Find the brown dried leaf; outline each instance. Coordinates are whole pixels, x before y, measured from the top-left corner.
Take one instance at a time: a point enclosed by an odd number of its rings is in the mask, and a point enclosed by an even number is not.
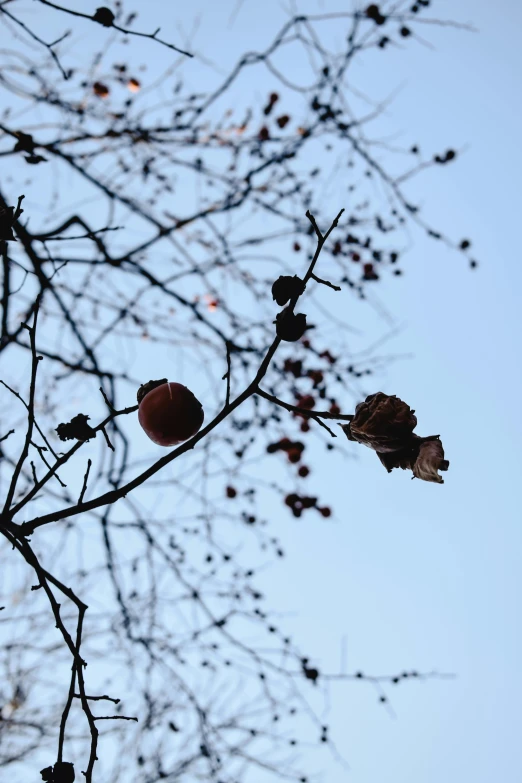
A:
[[[438,472],[447,470],[450,462],[444,459],[444,451],[438,435],[434,436],[421,437],[412,432],[418,421],[409,406],[397,397],[379,392],[367,397],[365,401],[357,405],[352,422],[341,426],[349,440],[361,443],[376,451],[383,466],[390,472],[395,468],[412,470],[415,478],[436,483],[445,483]]]
[[[427,481],[439,483],[444,483],[443,479],[438,473],[439,470],[447,471],[450,462],[444,459],[444,450],[441,442],[438,436],[432,436],[429,440],[424,440],[420,447],[419,454],[412,469],[415,477]]]
[[[363,444],[378,452],[394,452],[402,449],[409,444],[413,430],[417,424],[417,419],[408,405],[394,395],[390,396],[380,392],[367,397],[365,401],[357,405],[354,419],[343,428],[348,438]]]
[[[395,468],[407,469],[412,470],[419,453],[419,445],[418,441],[412,441],[411,445],[403,449],[392,452],[387,452],[383,453],[377,452],[377,456],[389,473]]]

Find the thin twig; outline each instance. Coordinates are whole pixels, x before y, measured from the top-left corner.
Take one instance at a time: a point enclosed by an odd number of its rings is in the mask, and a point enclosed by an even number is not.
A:
[[[114,698],[107,695],[92,696],[86,695],[85,698],[89,700],[95,701],[106,700],[110,701],[116,704],[120,703],[120,699]],[[75,698],[81,698],[81,695],[77,693],[73,693]]]
[[[39,307],[39,301],[37,301],[34,312],[33,327],[28,327],[25,323],[25,327],[29,331],[32,357],[31,377],[28,410],[28,420],[26,436],[23,448],[18,461],[15,467],[3,509],[3,514],[9,511],[14,495],[19,477],[23,466],[28,455],[34,424],[34,407],[37,367],[41,357],[37,356],[35,342],[36,327]]]
[[[22,509],[43,487],[60,467],[68,461],[81,447],[86,441],[77,441],[70,450],[58,458],[55,464],[41,480],[38,486],[31,489],[24,498],[17,503],[10,511],[11,518]],[[93,428],[96,431],[103,430],[106,425],[115,418],[121,415],[126,415],[134,412],[138,409],[138,405],[111,412],[100,424]]]
[[[157,28],[154,33],[149,34],[131,30],[121,27],[113,22],[109,27],[125,34],[152,39],[172,50],[189,57],[193,57],[192,54],[180,48],[157,37],[158,33],[160,32],[160,28]],[[77,11],[61,6],[47,0],[38,0],[43,4],[77,17],[87,19],[93,22],[93,16]]]
[[[342,290],[340,286],[335,285],[329,281],[318,277],[313,273],[312,272],[311,279],[312,279],[317,282],[324,285],[329,287],[336,291],[340,291]]]
[[[129,720],[133,721],[138,722],[138,718],[136,717],[132,717],[116,715],[117,716],[102,716],[94,717],[93,719],[94,721],[105,720]]]
[[[92,462],[93,461],[89,458],[87,462],[87,467],[86,472],[84,476],[83,485],[78,501],[78,505],[81,505],[83,502],[83,498],[85,494],[87,487],[88,478]]]
[[[100,391],[108,408],[113,412],[116,410],[108,398],[103,388],[104,387],[100,387]]]
[[[226,387],[226,398],[225,407],[229,406],[230,399],[231,377],[231,344],[229,340],[226,340],[226,352],[227,368],[227,372],[223,376],[222,380],[226,379],[227,382]]]
[[[327,430],[332,437],[337,437],[335,433],[323,422],[321,418],[322,414],[308,409],[303,409],[280,400],[276,397],[267,393],[260,389],[256,390],[258,394],[271,402],[284,408],[291,412],[298,413],[314,420],[321,426]],[[332,417],[331,413],[329,417]]]
[[[13,22],[19,26],[31,37],[40,44],[47,48],[58,67],[65,81],[69,78],[70,74],[66,72],[62,66],[58,57],[52,48],[70,34],[70,31],[68,31],[56,41],[49,44],[34,33],[29,27],[16,17],[14,16],[2,6],[0,6],[0,12],[6,15]]]
[[[317,417],[336,420],[349,421],[353,420],[354,416],[353,414],[339,414],[328,411],[317,411],[301,408],[285,402],[270,394],[258,387],[257,393],[261,396],[270,401],[285,408],[289,411],[299,413],[300,415],[312,417]]]
[[[111,490],[78,506],[71,506],[31,520],[24,523],[18,527],[19,535],[32,535],[37,528],[50,523],[114,503],[145,482],[171,462],[192,449],[245,401],[258,392],[260,383],[264,377],[281,342],[280,337],[275,337],[262,360],[255,377],[242,393],[221,410],[209,424],[201,429],[196,435],[159,459],[139,475],[125,484],[116,489]],[[318,246],[304,279],[309,280],[318,257],[326,239],[337,224],[343,210],[341,210],[324,236],[318,232],[321,238],[318,242]],[[307,211],[307,216],[315,223],[312,215]],[[103,429],[100,425],[97,429]]]
[[[102,427],[101,430],[105,438],[107,444],[109,448],[113,451],[115,451],[115,449],[113,445],[110,440],[106,430],[105,427]]]

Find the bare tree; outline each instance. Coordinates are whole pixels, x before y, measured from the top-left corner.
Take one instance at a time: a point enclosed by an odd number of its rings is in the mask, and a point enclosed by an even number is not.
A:
[[[282,514],[330,516],[326,488],[306,489],[314,480],[304,456],[318,447],[349,453],[347,437],[374,447],[386,468],[410,467],[417,477],[439,482],[438,469],[448,469],[439,440],[414,436],[415,415],[393,397],[376,431],[367,422],[383,398],[371,397],[353,414],[348,411],[365,396],[361,379],[375,373],[391,357],[353,353],[349,322],[337,312],[334,298],[356,296],[378,308],[373,289],[383,276],[400,274],[405,227],[410,223],[469,258],[470,240],[453,240],[432,225],[407,195],[407,182],[426,167],[447,165],[458,156],[453,148],[424,157],[417,146],[391,150],[370,135],[385,105],[351,96],[352,61],[366,51],[385,58],[386,50],[438,21],[427,16],[429,0],[367,7],[355,12],[290,18],[263,52],[248,52],[210,93],[185,88],[193,55],[125,14],[119,4],[85,13],[43,0],[38,29],[27,22],[25,0],[0,3],[0,21],[14,38],[15,48],[3,49],[0,82],[7,107],[1,116],[0,250],[2,269],[3,426],[1,459],[3,559],[1,762],[16,774],[43,764],[42,779],[62,783],[81,771],[87,780],[248,780],[252,774],[307,780],[298,751],[302,738],[333,745],[315,709],[328,682],[343,679],[369,682],[388,706],[387,685],[438,674],[407,671],[385,677],[324,672],[287,634],[255,585],[256,547],[269,558],[285,556],[263,509],[267,499],[279,501]],[[138,435],[136,395],[152,365],[163,381],[191,378],[206,418],[196,434],[159,457]],[[162,79],[147,85],[132,61],[109,62],[123,34],[166,49],[172,59]],[[68,31],[53,40],[45,25],[67,18],[100,32],[99,51],[77,72],[67,64]],[[279,67],[278,54],[294,46],[310,61],[306,84],[293,84]],[[258,106],[241,89],[255,68],[267,71],[267,98]],[[325,28],[332,24],[346,26],[346,49],[334,53],[322,41]],[[325,201],[321,187],[329,177],[342,186],[352,207]],[[318,150],[327,150],[334,163],[315,165]]]

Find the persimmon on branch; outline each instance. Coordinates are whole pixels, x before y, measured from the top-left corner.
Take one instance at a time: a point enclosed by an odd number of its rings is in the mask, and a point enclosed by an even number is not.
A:
[[[4,509],[4,518],[18,530],[21,536],[31,536],[36,529],[50,523],[96,509],[115,502],[145,482],[167,465],[194,447],[245,401],[255,394],[265,395],[260,391],[259,387],[282,340],[289,338],[283,326],[283,336],[276,335],[265,355],[253,380],[234,400],[229,401],[215,417],[193,437],[157,461],[139,475],[121,487],[108,492],[98,497],[52,513],[26,521],[19,525],[15,524],[13,518],[45,485],[55,473],[58,468],[70,459],[80,448],[87,438],[81,438],[66,454],[59,458],[53,467],[39,483],[14,507],[10,507],[16,484],[16,480]],[[285,323],[287,330],[295,307],[307,284],[312,277],[314,269],[324,244],[337,224],[344,210],[341,210],[324,235],[320,232],[312,215],[308,211],[307,215],[317,235],[317,248],[304,277],[301,291],[292,295],[284,311],[286,319]],[[114,411],[92,430],[93,435],[98,431],[103,430],[108,423],[117,416],[134,412],[138,406],[130,406],[120,411]],[[341,415],[337,416],[330,414],[325,418],[346,418]],[[303,414],[308,415],[308,411],[303,409]],[[299,334],[295,339],[299,339],[303,334]],[[295,338],[292,333],[291,342]]]
[[[43,780],[58,781],[74,774],[71,762],[63,762],[63,750],[68,716],[74,697],[79,699],[88,724],[91,738],[89,760],[84,772],[86,783],[91,783],[96,758],[99,733],[95,722],[101,720],[137,720],[137,718],[120,715],[108,716],[93,716],[89,702],[103,700],[119,701],[105,696],[86,696],[84,670],[87,664],[80,654],[85,613],[88,607],[71,590],[42,567],[28,540],[38,528],[115,503],[209,436],[222,421],[252,396],[256,395],[291,412],[314,419],[336,437],[322,418],[349,421],[347,435],[364,443],[363,430],[370,438],[368,425],[364,429],[365,417],[359,405],[355,416],[338,413],[313,411],[288,404],[261,389],[260,385],[282,340],[293,342],[301,338],[306,330],[306,318],[296,324],[294,310],[310,281],[337,287],[315,276],[314,270],[324,245],[345,210],[341,210],[323,235],[310,211],[306,214],[317,236],[317,247],[303,278],[282,277],[273,285],[274,299],[285,307],[276,323],[277,333],[262,360],[255,377],[235,399],[229,400],[230,378],[233,366],[227,351],[227,388],[225,405],[212,421],[126,484],[91,500],[84,501],[91,464],[90,458],[77,504],[19,524],[13,519],[46,485],[61,466],[65,464],[92,438],[117,416],[132,414],[160,391],[168,399],[167,388],[174,406],[160,409],[166,415],[182,415],[181,407],[187,404],[186,389],[182,396],[172,398],[173,388],[180,384],[170,384],[164,379],[143,385],[138,392],[138,404],[116,411],[102,390],[105,401],[111,409],[110,414],[94,428],[87,423],[89,417],[79,413],[69,424],[60,424],[56,431],[62,439],[77,439],[75,445],[65,454],[58,458],[39,482],[34,474],[34,487],[16,504],[12,504],[18,480],[28,456],[35,424],[35,401],[38,362],[43,358],[36,352],[36,333],[39,303],[35,303],[32,326],[24,324],[30,335],[32,365],[29,393],[27,430],[24,445],[12,476],[2,514],[1,532],[33,569],[49,601],[56,624],[73,659],[70,686],[60,725],[57,762],[42,771]],[[404,449],[404,422],[395,425],[380,410],[378,445],[372,440],[372,447],[378,446],[394,453]],[[76,605],[78,615],[74,641],[62,618],[53,587]],[[304,676],[316,683],[320,674],[317,669],[303,664]],[[195,429],[202,425],[203,415],[194,417],[188,408],[185,414],[195,422]],[[149,418],[148,436],[156,441]],[[411,414],[405,428],[411,432],[408,426],[415,417]],[[169,441],[157,440],[164,445]]]
[[[27,432],[24,445],[12,477],[2,513],[1,531],[35,571],[40,586],[46,593],[58,628],[73,658],[72,672],[68,698],[62,715],[56,764],[42,771],[43,780],[58,780],[58,775],[70,773],[70,762],[63,762],[63,748],[67,719],[77,684],[79,688],[79,698],[90,729],[91,743],[88,765],[84,772],[86,783],[91,783],[98,742],[97,720],[113,719],[136,720],[125,716],[94,716],[88,701],[105,697],[86,697],[83,671],[86,664],[80,654],[84,618],[87,607],[73,592],[42,568],[28,540],[28,536],[43,525],[99,508],[122,498],[175,459],[179,457],[208,435],[234,410],[255,393],[270,399],[258,387],[265,375],[283,337],[276,336],[267,351],[253,381],[232,401],[228,401],[218,415],[204,428],[185,443],[155,463],[133,480],[122,487],[86,502],[83,500],[91,464],[90,459],[77,505],[19,525],[12,520],[38,493],[65,463],[91,438],[117,416],[135,412],[138,406],[132,406],[120,411],[113,410],[105,420],[92,429],[87,422],[88,417],[80,413],[67,425],[59,425],[57,430],[62,439],[77,438],[77,443],[65,454],[58,458],[40,482],[34,476],[34,486],[17,504],[13,505],[18,479],[28,456],[35,420],[35,400],[38,362],[43,358],[36,353],[36,331],[39,306],[37,301],[34,310],[32,326],[23,325],[29,331],[32,357],[32,367],[29,392]],[[310,278],[323,246],[342,214],[342,209],[324,235],[320,232],[312,215],[307,213],[318,238],[317,248],[299,289],[290,299],[286,312],[291,315]],[[54,594],[52,585],[72,601],[78,611],[78,616],[75,642],[71,637],[60,615],[60,605]],[[137,395],[140,402],[161,387],[152,387]],[[105,401],[112,407],[104,393]]]

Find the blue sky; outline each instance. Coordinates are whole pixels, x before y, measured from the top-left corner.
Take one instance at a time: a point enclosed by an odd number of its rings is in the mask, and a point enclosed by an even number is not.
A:
[[[320,669],[338,672],[344,639],[346,670],[382,674],[406,670],[454,672],[456,680],[404,683],[389,693],[396,718],[392,718],[369,685],[343,682],[331,690],[329,721],[333,740],[350,764],[350,772],[334,764],[326,752],[312,762],[329,783],[413,783],[512,782],[522,779],[517,728],[522,690],[520,613],[522,532],[518,496],[522,424],[517,393],[521,386],[519,297],[522,286],[518,216],[522,164],[519,149],[522,127],[520,108],[522,6],[508,0],[436,0],[432,16],[474,23],[476,33],[434,28],[425,33],[433,49],[414,41],[395,53],[361,62],[359,86],[378,98],[400,88],[381,126],[429,149],[459,149],[457,164],[423,173],[411,184],[410,195],[425,205],[432,221],[456,238],[470,236],[480,268],[471,272],[463,257],[414,233],[401,278],[383,280],[376,296],[402,329],[381,352],[411,355],[391,365],[367,390],[397,394],[416,410],[420,435],[440,433],[450,465],[443,487],[412,480],[405,472],[387,474],[374,454],[361,447],[352,451],[356,459],[347,461],[318,449],[311,461],[315,482],[336,512],[330,520],[294,519],[277,505],[271,510],[288,558],[268,571],[263,586],[270,604],[286,616],[286,621]],[[199,16],[193,47],[225,72],[244,50],[264,47],[286,17],[277,1],[195,0],[185,5],[149,0],[139,17],[144,24],[160,19],[165,37],[176,39],[176,20],[187,33]],[[365,330],[369,343],[386,332],[387,326],[347,294],[351,323]],[[302,13],[340,10],[335,0],[308,0],[294,5]],[[149,68],[162,67],[163,49],[150,45]],[[216,79],[215,70],[194,65],[194,78]],[[344,205],[332,202],[332,216]]]
[[[340,684],[331,701],[332,736],[350,764],[351,772],[330,763],[325,752],[321,765],[329,782],[410,783],[517,781],[522,775],[518,738],[521,652],[520,612],[522,535],[518,495],[522,425],[517,395],[521,379],[519,357],[520,318],[518,300],[522,282],[518,225],[521,119],[517,95],[522,63],[518,38],[522,20],[522,7],[510,2],[463,1],[434,3],[433,15],[474,23],[477,33],[435,29],[426,34],[434,50],[413,43],[406,52],[387,58],[386,72],[361,70],[361,79],[371,90],[382,85],[382,96],[398,85],[402,88],[388,112],[390,132],[399,128],[429,148],[453,146],[463,151],[456,165],[419,176],[410,191],[426,205],[431,218],[455,237],[470,235],[480,268],[472,273],[461,257],[417,235],[408,256],[404,278],[383,284],[378,296],[405,330],[387,345],[392,353],[413,353],[412,358],[392,364],[377,386],[404,399],[417,411],[419,433],[440,433],[450,465],[443,487],[412,481],[407,474],[387,474],[370,451],[360,447],[356,461],[347,462],[318,453],[312,463],[316,484],[325,487],[337,515],[318,529],[317,520],[276,518],[288,555],[285,565],[271,570],[265,584],[275,606],[293,613],[287,620],[320,667],[338,671],[342,637],[346,639],[347,670],[383,673],[413,669],[455,672],[456,680],[403,684],[391,693],[396,721],[380,706],[371,688],[356,684]],[[254,4],[245,0],[231,30],[215,36],[213,30],[230,5],[195,3],[191,9],[204,11],[197,42],[215,62],[231,41],[253,49],[268,31],[273,3]],[[299,10],[337,10],[333,2],[296,4]]]

